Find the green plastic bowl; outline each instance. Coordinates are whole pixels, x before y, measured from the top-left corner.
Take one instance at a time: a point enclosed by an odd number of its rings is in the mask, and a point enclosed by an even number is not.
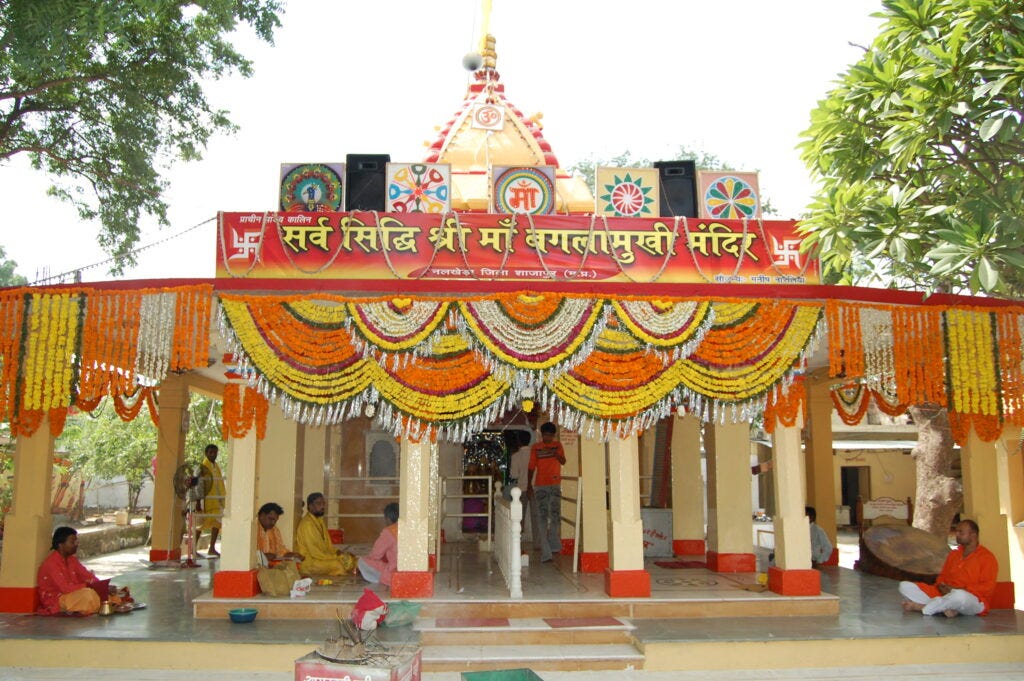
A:
[[[233,609],[228,612],[229,617],[233,623],[250,623],[254,621],[258,613],[258,609],[252,608],[240,608],[236,609]]]

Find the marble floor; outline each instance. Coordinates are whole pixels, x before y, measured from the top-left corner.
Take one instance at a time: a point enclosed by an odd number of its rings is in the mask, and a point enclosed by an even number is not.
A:
[[[167,642],[282,643],[309,645],[311,649],[338,630],[332,620],[258,620],[245,626],[222,619],[197,619],[192,616],[193,600],[209,597],[216,560],[202,560],[199,569],[182,569],[175,564],[150,566],[129,552],[125,558],[105,557],[88,563],[101,576],[113,576],[116,584],[130,587],[135,599],[147,606],[128,614],[89,618],[0,615],[0,639],[163,641]],[[638,643],[718,641],[722,642],[894,638],[949,637],[952,645],[959,637],[1009,635],[1008,643],[1015,646],[1024,632],[1024,611],[996,610],[985,617],[944,618],[902,612],[894,581],[839,567],[822,569],[822,598],[839,598],[839,616],[663,619],[632,619],[631,623]],[[469,545],[450,549],[435,580],[435,595],[466,600],[508,598],[504,582],[490,554]],[[742,588],[754,581],[754,575],[723,575],[698,568],[666,570],[649,560],[653,598],[729,598],[736,594],[746,597],[781,598],[769,592],[752,594]],[[569,600],[603,597],[603,577],[573,573],[566,560],[543,564],[535,563],[524,572],[526,596]],[[761,671],[762,676],[708,672],[692,677],[690,672],[617,672],[616,679],[654,681],[673,679],[770,679],[890,678],[888,669],[842,667],[849,673],[841,676],[835,669],[802,671],[796,669]],[[982,679],[1024,679],[1024,650],[1019,664],[903,666],[899,677],[906,680],[941,672],[945,678]],[[122,671],[90,670],[93,676],[75,676],[67,670],[8,668],[0,661],[0,680],[101,678],[153,680],[186,678],[183,672],[166,671],[164,676]],[[368,585],[355,578],[346,578],[331,586],[330,598],[353,601]],[[397,645],[415,645],[417,634],[412,626],[379,629],[382,639]],[[609,672],[541,672],[541,677],[552,681],[608,678]],[[428,672],[423,679],[442,681],[460,678],[453,672]],[[281,674],[245,674],[252,681],[284,681]],[[379,594],[388,601],[386,589]]]

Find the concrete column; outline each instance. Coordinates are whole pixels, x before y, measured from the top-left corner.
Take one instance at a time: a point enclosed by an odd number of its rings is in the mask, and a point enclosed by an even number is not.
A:
[[[254,505],[257,510],[263,503],[272,502],[278,503],[284,507],[287,513],[285,522],[278,524],[286,546],[294,548],[294,528],[297,514],[294,507],[296,484],[296,454],[298,447],[300,425],[296,421],[287,419],[279,406],[271,405],[268,412],[265,437],[259,446],[259,455],[257,463],[257,491]]]
[[[301,483],[298,487],[300,504],[296,513],[296,525],[303,512],[302,505],[309,494],[315,492],[326,493],[327,486],[325,470],[329,445],[328,441],[332,430],[336,438],[340,436],[340,426],[324,426],[320,427],[304,426],[304,432]]]
[[[608,517],[606,481],[607,471],[607,451],[606,444],[596,439],[581,437],[580,444],[581,455],[580,474],[583,486],[581,532],[582,542],[579,568],[582,572],[595,573],[602,573],[609,568],[608,539]]]
[[[707,487],[708,501],[707,560],[708,568],[717,572],[754,572],[757,566],[753,549],[752,526],[749,424],[744,423],[710,424],[704,429],[707,455]]]
[[[650,574],[644,569],[643,556],[643,532],[639,499],[639,455],[637,438],[633,436],[625,439],[614,438],[608,444],[609,491],[611,516],[610,567],[605,573],[605,588],[608,595],[614,597],[650,597]]]
[[[820,593],[820,573],[811,568],[811,554],[809,520],[804,511],[805,504],[804,493],[805,473],[801,443],[802,418],[798,418],[794,426],[786,427],[777,421],[773,435],[773,447],[776,514],[774,518],[776,567],[769,568],[769,589],[784,595],[816,595]]]
[[[1008,520],[1001,506],[997,447],[1007,451],[1007,442],[1001,438],[993,442],[983,442],[971,427],[967,441],[961,448],[962,476],[964,496],[964,518],[974,520],[979,526],[979,541],[995,555],[999,564],[996,591],[990,604],[992,608],[1012,608],[1015,600],[1013,583],[1010,579],[1011,563],[1009,545]]]
[[[835,471],[831,419],[833,406],[831,400],[829,384],[823,380],[807,384],[809,423],[809,435],[806,454],[806,476],[807,504],[815,507],[817,514],[816,524],[828,535],[834,547],[838,547],[836,519]],[[838,565],[838,550],[834,550],[832,557],[824,565]]]
[[[1006,424],[996,447],[999,483],[1000,487],[1000,512],[1007,517],[1009,544],[1009,559],[1010,581],[1014,583],[1024,583],[1024,527],[1017,527],[1016,523],[1024,521],[1024,453],[1020,441],[1020,428]],[[1016,596],[1015,609],[1024,609],[1024,592]]]
[[[675,418],[672,427],[671,452],[673,541],[673,554],[680,556],[705,556],[707,549],[705,538],[705,482],[701,464],[701,421],[696,415],[688,414],[680,418]]]
[[[567,430],[560,430],[558,438],[562,443],[567,462],[561,468],[562,477],[580,477],[580,468],[581,436],[575,432]],[[563,517],[573,519],[577,511],[576,504],[572,501],[578,497],[578,482],[563,480],[560,490],[562,495],[560,506],[560,512]],[[560,527],[561,549],[559,554],[572,556],[575,548],[574,544],[581,528],[575,527],[567,521],[560,521]]]
[[[176,495],[173,484],[174,474],[185,461],[185,445],[187,430],[190,395],[184,376],[171,373],[165,379],[159,388],[160,420],[158,430],[156,460],[156,477],[154,484],[151,533],[152,537],[150,556],[152,562],[181,560],[181,544],[184,528],[183,510],[185,502]]]
[[[214,576],[214,597],[247,597],[259,593],[255,567],[256,541],[256,508],[255,503],[258,460],[260,455],[260,445],[253,426],[243,438],[229,440],[228,445],[231,450],[229,469],[227,473],[228,485],[221,540],[222,554],[218,571]]]
[[[14,456],[13,500],[11,510],[5,515],[2,562],[0,562],[0,613],[33,613],[39,605],[35,587],[38,567],[50,550],[53,531],[53,521],[51,513],[53,454],[53,438],[49,432],[49,419],[44,417],[35,433],[31,437],[19,436],[16,440]]]
[[[427,441],[413,442],[403,436],[400,445],[400,518],[398,524],[398,563],[391,587],[392,596],[398,598],[414,598],[429,597],[433,595],[433,573],[429,571],[429,535],[431,460],[437,445]]]

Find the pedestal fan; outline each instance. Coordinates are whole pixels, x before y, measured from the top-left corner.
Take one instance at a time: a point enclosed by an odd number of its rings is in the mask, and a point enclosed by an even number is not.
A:
[[[198,505],[212,486],[213,480],[209,470],[201,466],[192,467],[187,464],[182,464],[175,472],[173,480],[174,491],[177,497],[185,502],[187,533],[186,543],[188,555],[181,563],[182,568],[195,568],[200,566],[196,560],[197,552],[195,537],[195,514],[198,509]]]

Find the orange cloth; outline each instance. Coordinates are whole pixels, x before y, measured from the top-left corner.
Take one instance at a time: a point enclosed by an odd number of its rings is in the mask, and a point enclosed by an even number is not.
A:
[[[982,614],[988,613],[990,601],[995,590],[998,571],[998,562],[994,554],[986,548],[980,545],[968,557],[963,557],[963,546],[959,546],[948,554],[941,571],[934,584],[916,583],[926,594],[933,598],[941,595],[936,585],[942,583],[954,588],[964,589],[977,597],[984,607]]]
[[[279,559],[289,552],[283,541],[283,538],[278,527],[274,526],[268,532],[257,522],[257,539],[258,549],[265,554],[273,554]]]
[[[560,485],[561,479],[561,466],[566,460],[564,450],[561,443],[556,440],[549,443],[538,442],[533,445],[530,452],[529,471],[536,471],[536,476],[533,481],[535,487]]]

